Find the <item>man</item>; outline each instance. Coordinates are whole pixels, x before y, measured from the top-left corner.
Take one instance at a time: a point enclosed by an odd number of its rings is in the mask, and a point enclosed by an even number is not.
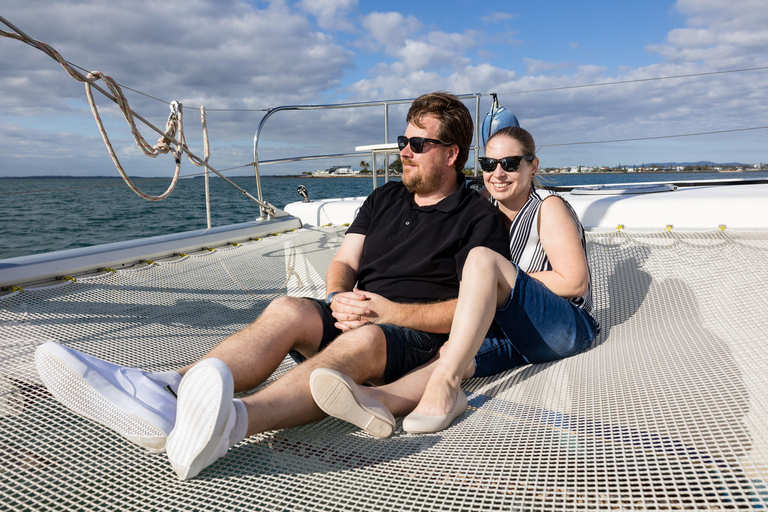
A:
[[[181,479],[191,478],[225,454],[230,447],[253,434],[305,424],[326,416],[311,397],[309,380],[316,367],[338,370],[357,382],[387,383],[432,359],[448,336],[464,260],[473,246],[487,246],[508,257],[508,239],[502,219],[490,204],[464,186],[463,168],[467,160],[474,127],[468,109],[453,95],[435,92],[416,99],[409,110],[405,135],[398,138],[403,166],[402,182],[392,182],[374,191],[366,200],[329,267],[326,277],[326,301],[282,296],[271,303],[254,323],[223,341],[201,361],[176,372],[154,373],[112,365],[53,343],[40,346],[36,358],[41,378],[54,396],[75,411],[110,427],[137,443],[160,452],[164,447],[175,471]],[[266,388],[241,400],[232,398],[235,391],[249,391],[268,379],[288,353],[302,362]],[[369,431],[394,429],[391,413],[370,426],[370,418],[363,418]],[[178,394],[178,402],[166,390]]]

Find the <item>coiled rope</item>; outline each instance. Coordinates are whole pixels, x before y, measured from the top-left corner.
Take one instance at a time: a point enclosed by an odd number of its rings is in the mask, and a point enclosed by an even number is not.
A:
[[[227,178],[208,164],[210,154],[205,109],[201,106],[201,120],[203,127],[204,149],[204,158],[200,159],[187,148],[183,130],[182,104],[175,101],[170,104],[171,110],[164,133],[130,109],[128,102],[120,87],[112,77],[98,71],[94,71],[84,75],[77,70],[52,47],[44,42],[31,38],[0,15],[0,21],[16,33],[0,30],[0,36],[16,39],[38,49],[58,62],[72,79],[85,83],[87,97],[98,126],[111,157],[126,184],[139,196],[151,201],[163,200],[172,192],[178,181],[181,162],[181,152],[185,153],[193,164],[214,172],[260,206],[262,213],[272,216],[277,212],[273,205],[256,198]],[[97,90],[116,103],[123,113],[136,143],[144,154],[153,158],[161,154],[171,153],[174,157],[176,166],[172,182],[166,191],[158,196],[152,196],[141,191],[130,179],[122,167],[106,133],[93,97],[92,88]],[[150,146],[141,135],[133,119],[138,119],[161,135],[156,145]],[[101,79],[109,89],[112,95],[94,83]]]
[[[176,166],[171,183],[165,192],[157,196],[146,194],[135,185],[124,170],[112,146],[99,114],[93,95],[91,82],[85,81],[86,92],[91,109],[110,156],[124,181],[139,196],[150,201],[157,201],[165,199],[174,189],[178,181],[181,167],[181,154],[186,148],[186,144],[183,129],[182,104],[174,100],[171,104],[171,112],[166,123],[165,133],[154,146],[149,145],[139,131],[135,123],[133,114],[121,89],[112,77],[97,71],[88,73],[87,78],[93,80],[102,80],[112,93],[117,103],[130,127],[133,138],[137,145],[145,155],[154,158],[161,154],[171,153],[174,157]],[[204,135],[204,159],[193,158],[187,150],[188,159],[196,166],[207,166],[210,154],[204,106],[200,108]],[[176,151],[170,142],[174,142],[180,149]]]

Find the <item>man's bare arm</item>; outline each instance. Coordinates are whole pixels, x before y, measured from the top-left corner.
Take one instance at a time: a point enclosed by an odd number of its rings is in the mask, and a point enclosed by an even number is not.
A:
[[[375,323],[380,324],[387,323],[428,332],[443,333],[449,333],[456,305],[457,299],[431,303],[395,303],[377,294],[356,289],[353,291],[360,295],[359,299],[349,296],[339,297],[339,301],[349,307],[351,317],[334,314],[339,322],[336,326],[343,330],[349,330],[368,323]]]
[[[347,234],[341,246],[331,262],[326,274],[326,294],[335,293],[331,306],[335,318],[344,320],[359,319],[360,315],[359,309],[349,305],[347,301],[353,304],[365,298],[361,295],[352,291],[356,283],[363,250],[365,235],[359,234]]]

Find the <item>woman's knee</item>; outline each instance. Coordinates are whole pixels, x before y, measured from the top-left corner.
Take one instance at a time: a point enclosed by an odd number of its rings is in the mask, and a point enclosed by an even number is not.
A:
[[[472,249],[468,254],[466,259],[467,263],[478,264],[488,264],[493,262],[497,257],[502,257],[497,252],[487,247],[479,246]]]
[[[498,272],[502,265],[511,265],[507,259],[497,252],[489,248],[480,246],[472,249],[469,253],[466,259],[463,270],[463,274],[475,272],[483,273],[494,272]]]

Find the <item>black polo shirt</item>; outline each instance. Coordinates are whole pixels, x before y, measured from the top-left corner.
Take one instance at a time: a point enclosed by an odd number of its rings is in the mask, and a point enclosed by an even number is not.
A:
[[[420,207],[414,202],[413,197],[401,182],[390,182],[378,188],[366,199],[348,232],[365,235],[362,259],[358,275],[358,287],[396,302],[411,303],[433,302],[457,297],[461,272],[468,253],[475,246],[486,246],[502,254],[505,258],[509,258],[509,240],[502,216],[498,210],[476,192],[465,187],[464,175],[459,175],[460,185],[458,190],[435,205]]]

